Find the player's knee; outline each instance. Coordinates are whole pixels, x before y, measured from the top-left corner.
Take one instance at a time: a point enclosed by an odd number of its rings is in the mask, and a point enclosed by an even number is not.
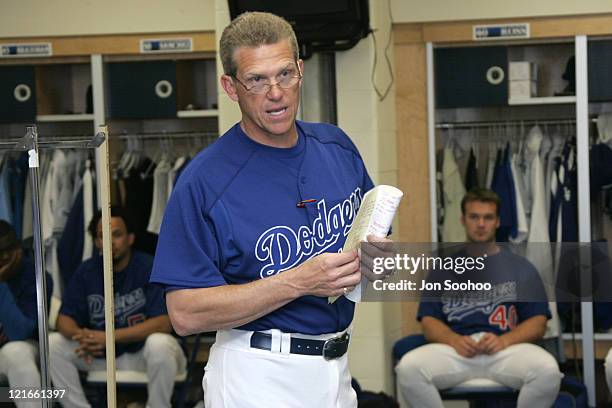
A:
[[[18,341],[12,341],[5,344],[0,350],[0,354],[2,355],[2,359],[7,362],[8,365],[12,367],[23,366],[30,366],[35,365],[35,356],[33,356],[31,352],[30,347],[26,342]]]
[[[557,362],[551,358],[552,359],[539,363],[531,372],[526,382],[536,382],[538,388],[544,391],[554,392],[558,391],[563,375],[560,371]]]
[[[431,377],[429,376],[415,353],[410,352],[405,354],[395,368],[398,382],[402,390],[418,391],[419,388],[425,383],[431,382]]]
[[[145,349],[151,352],[162,352],[167,351],[172,348],[173,344],[176,340],[170,335],[165,333],[152,333],[146,338],[145,343]]]
[[[146,338],[144,349],[144,354],[148,363],[160,363],[172,360],[175,352],[175,347],[178,347],[175,340],[171,335],[163,333],[153,333]]]

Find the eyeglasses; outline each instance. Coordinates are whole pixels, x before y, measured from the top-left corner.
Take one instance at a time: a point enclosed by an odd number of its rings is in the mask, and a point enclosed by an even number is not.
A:
[[[238,79],[236,75],[232,75],[233,78],[244,87],[246,91],[256,94],[265,94],[269,92],[273,86],[277,85],[283,89],[289,89],[296,85],[303,76],[302,75],[298,65],[297,71],[293,68],[286,68],[281,73],[276,76],[276,82],[272,83],[269,79],[259,75],[254,76],[245,81],[245,83]]]

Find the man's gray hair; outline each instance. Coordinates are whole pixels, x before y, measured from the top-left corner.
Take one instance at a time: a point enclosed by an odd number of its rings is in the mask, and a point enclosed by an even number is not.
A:
[[[237,68],[234,58],[234,53],[237,48],[242,47],[257,47],[263,45],[271,45],[283,40],[288,39],[292,48],[296,62],[299,57],[298,45],[295,33],[290,24],[284,19],[271,13],[263,12],[245,12],[236,17],[224,30],[221,37],[219,51],[224,73],[231,76],[236,76]]]

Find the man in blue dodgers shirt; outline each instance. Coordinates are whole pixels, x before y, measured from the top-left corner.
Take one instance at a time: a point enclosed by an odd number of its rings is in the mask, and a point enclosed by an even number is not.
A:
[[[186,362],[185,357],[176,339],[170,335],[171,327],[163,299],[163,291],[155,285],[148,284],[153,261],[151,256],[131,249],[135,237],[132,232],[129,215],[122,208],[112,207],[111,212],[111,225],[115,314],[116,368],[120,370],[146,371],[149,378],[147,407],[169,407],[176,374],[185,370]],[[103,265],[101,256],[96,255],[80,265],[72,277],[63,295],[62,304],[56,324],[59,333],[52,333],[49,338],[50,358],[50,373],[54,387],[69,390],[61,403],[66,407],[89,407],[79,379],[78,371],[105,370],[105,319]],[[97,212],[88,227],[98,249],[102,250],[101,212]]]
[[[4,385],[7,380],[10,388],[15,390],[27,388],[40,389],[41,379],[38,367],[37,320],[37,301],[35,269],[31,252],[23,249],[14,229],[6,220],[0,220],[0,384]],[[18,408],[40,406],[40,402],[14,400]],[[50,301],[53,284],[51,276],[47,273],[47,301]]]
[[[556,399],[562,377],[555,359],[544,349],[531,343],[542,339],[546,329],[546,322],[550,315],[547,302],[518,302],[512,300],[521,297],[522,285],[529,285],[529,298],[545,300],[546,296],[537,271],[528,261],[495,244],[496,231],[499,225],[499,213],[500,199],[493,191],[485,189],[473,189],[462,199],[462,219],[468,243],[480,244],[468,246],[467,251],[474,256],[471,252],[486,251],[487,257],[484,261],[485,271],[491,272],[487,278],[493,285],[495,295],[491,301],[470,299],[443,296],[438,296],[437,300],[421,301],[417,317],[421,322],[425,336],[430,344],[422,346],[404,355],[396,367],[397,378],[404,398],[414,407],[443,407],[438,390],[452,387],[473,378],[488,378],[507,386],[520,390],[517,407],[550,407]]]
[[[242,120],[195,158],[181,176],[169,201],[162,225],[151,281],[164,284],[169,314],[175,330],[180,334],[217,330],[216,341],[211,350],[203,381],[205,407],[357,407],[347,363],[347,350],[355,304],[343,297],[329,305],[327,297],[344,295],[361,280],[357,250],[339,254],[364,194],[372,185],[359,153],[346,134],[334,126],[296,121],[303,69],[294,32],[285,19],[266,13],[245,13],[235,19],[223,32],[220,43],[220,54],[225,74],[220,79],[227,95],[241,107]],[[370,269],[365,272],[373,280]]]

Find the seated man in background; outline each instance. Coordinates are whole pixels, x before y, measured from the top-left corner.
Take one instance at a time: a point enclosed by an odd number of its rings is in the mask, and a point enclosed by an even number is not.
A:
[[[170,334],[171,328],[164,301],[162,288],[148,283],[153,261],[152,256],[130,249],[135,238],[130,225],[130,220],[123,209],[112,207],[111,212],[111,225],[115,316],[116,366],[118,370],[128,370],[146,371],[148,375],[148,406],[153,408],[160,407],[169,407],[176,373],[185,371],[186,360],[178,341]],[[78,371],[105,370],[105,319],[103,265],[102,257],[97,255],[82,264],[77,270],[65,290],[56,326],[59,333],[53,333],[50,337],[50,374],[55,387],[70,390],[61,403],[67,407],[89,407],[80,383]],[[91,220],[89,229],[101,254],[102,248],[101,212]]]
[[[432,301],[421,300],[417,317],[421,322],[424,334],[429,343],[405,354],[396,367],[397,378],[404,398],[414,407],[444,407],[438,390],[450,388],[473,378],[487,378],[509,387],[520,390],[517,403],[517,407],[550,407],[556,399],[562,377],[555,358],[544,349],[532,343],[543,338],[550,314],[543,287],[537,271],[530,262],[495,244],[496,231],[500,222],[499,215],[500,199],[492,190],[474,189],[467,193],[462,202],[462,223],[465,229],[468,243],[467,252],[472,256],[484,256],[469,251],[485,251],[484,267],[493,273],[495,281],[492,290],[500,294],[478,299],[448,298],[443,295]],[[540,302],[521,302],[511,300],[519,298],[515,278],[520,275],[530,277],[531,286],[537,286]],[[497,291],[498,284],[508,288],[515,288],[513,294],[503,290]]]
[[[36,279],[32,253],[23,249],[14,229],[8,222],[0,219],[0,383],[8,382],[10,389],[32,388],[38,390],[41,386],[41,378],[38,366],[38,345],[36,340],[38,336]],[[17,408],[40,406],[40,402],[27,402],[16,400]],[[47,273],[47,301],[49,302],[52,289],[51,277]]]

